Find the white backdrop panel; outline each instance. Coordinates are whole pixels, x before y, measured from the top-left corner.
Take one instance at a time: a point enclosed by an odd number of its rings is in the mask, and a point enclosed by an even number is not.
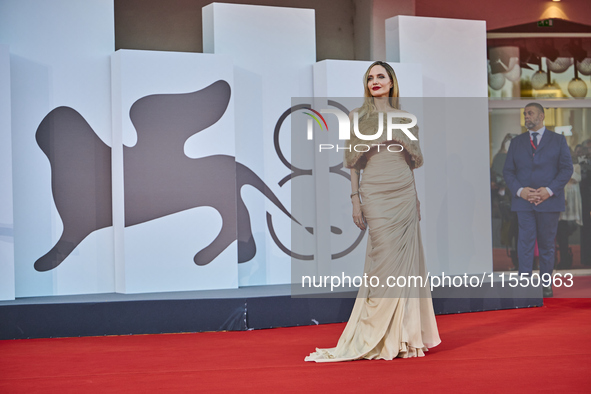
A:
[[[35,271],[33,264],[54,246],[62,233],[63,225],[53,202],[50,165],[47,158],[36,143],[35,133],[42,119],[53,109],[60,106],[69,106],[80,113],[104,143],[110,144],[111,136],[109,56],[114,49],[114,12],[112,0],[90,0],[82,2],[75,0],[20,0],[0,2],[0,43],[10,45],[11,62],[14,216],[14,235],[16,290],[16,297],[68,294],[113,292],[114,288],[113,239],[112,230],[108,228],[92,233],[57,268],[43,272]]]
[[[12,149],[11,126],[10,83],[10,67],[9,46],[0,44],[0,300],[13,300],[15,296],[14,271],[14,241],[12,173]]]
[[[426,194],[424,218],[428,223],[424,245],[428,256],[427,265],[432,274],[443,272],[447,274],[476,273],[492,270],[488,117],[486,39],[486,26],[484,21],[480,21],[404,16],[397,16],[386,21],[386,38],[387,60],[405,63],[418,63],[422,65],[423,76],[425,125],[423,132],[422,146],[425,157],[425,180]]]
[[[173,155],[186,155],[185,163],[193,169],[195,164],[190,158],[201,158],[213,155],[227,155],[232,157],[232,173],[229,179],[225,179],[226,174],[215,168],[197,170],[203,172],[208,171],[213,179],[220,178],[224,182],[230,182],[233,188],[231,192],[235,194],[234,158],[235,153],[233,71],[231,57],[218,55],[165,52],[119,50],[112,56],[113,88],[113,139],[115,146],[113,157],[114,200],[116,244],[117,292],[131,293],[229,288],[238,287],[237,266],[237,249],[235,240],[220,255],[207,265],[199,266],[194,263],[193,256],[212,242],[222,227],[221,215],[213,208],[205,206],[197,206],[130,226],[124,228],[124,217],[132,207],[124,205],[124,193],[129,193],[129,179],[124,179],[124,155],[146,143],[152,137],[135,128],[130,115],[130,109],[136,101],[150,95],[166,95],[165,100],[188,96],[207,87],[219,80],[226,81],[232,91],[228,106],[222,116],[217,122],[201,131],[197,129],[188,135],[185,143],[169,153]],[[165,137],[155,149],[167,149],[165,140],[173,138],[187,113],[181,111],[157,133]],[[146,163],[146,174],[135,174],[147,177],[145,185],[159,183],[161,179],[149,177],[158,173]],[[141,205],[152,198],[148,189],[144,199],[141,195],[136,203]],[[216,184],[203,184],[199,186],[205,191],[217,188]],[[186,190],[181,186],[173,194],[186,195]],[[195,108],[194,114],[199,114],[202,108]],[[136,119],[141,126],[143,119]]]
[[[424,78],[424,97],[488,97],[487,82],[486,25],[485,21],[467,20],[406,16],[397,16],[386,20],[386,55],[388,61],[421,64]]]
[[[279,186],[279,181],[290,174],[290,170],[280,161],[274,143],[273,136],[279,117],[291,107],[291,97],[311,97],[313,92],[312,77],[312,65],[316,62],[314,10],[290,8],[213,3],[203,8],[203,28],[204,52],[228,55],[232,57],[235,67],[235,84],[237,161],[245,165],[257,174],[288,209],[291,204],[291,181]],[[290,282],[290,257],[279,249],[268,233],[266,221],[266,211],[272,214],[274,228],[280,241],[289,248],[291,221],[267,199],[254,189],[245,186],[241,192],[249,211],[253,235],[257,248],[256,255],[249,261],[239,264],[239,282],[241,286],[286,283]],[[290,123],[289,116],[280,128],[279,147],[289,162],[290,140]]]

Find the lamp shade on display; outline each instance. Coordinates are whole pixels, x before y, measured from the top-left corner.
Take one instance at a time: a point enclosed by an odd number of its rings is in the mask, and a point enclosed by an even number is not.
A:
[[[546,63],[549,70],[555,73],[561,73],[565,71],[573,64],[573,60],[572,58],[564,57],[559,57],[554,61],[549,60],[551,59],[546,59]]]
[[[491,74],[489,72],[488,77],[488,83],[491,88],[495,90],[499,90],[504,86],[505,82],[505,77],[503,73]]]
[[[569,82],[568,86],[568,90],[569,94],[573,97],[578,98],[586,97],[588,89],[586,84],[582,79],[578,78],[574,78]]]
[[[579,62],[578,60],[576,63],[576,67],[579,73],[580,73],[584,75],[591,75],[591,58],[585,58],[584,60]]]
[[[542,89],[547,82],[548,78],[548,76],[546,72],[539,70],[541,71],[536,71],[531,78],[532,88],[538,90]]]

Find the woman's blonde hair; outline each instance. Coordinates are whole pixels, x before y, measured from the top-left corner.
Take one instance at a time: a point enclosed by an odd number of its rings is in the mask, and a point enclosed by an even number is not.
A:
[[[392,82],[392,86],[389,91],[389,103],[391,107],[399,109],[399,85],[394,70],[388,63],[381,61],[376,61],[369,66],[363,77],[364,89],[364,102],[359,111],[359,118],[361,118],[365,115],[377,111],[374,102],[374,97],[372,96],[367,83],[369,74],[372,68],[378,65],[383,67],[386,71]]]

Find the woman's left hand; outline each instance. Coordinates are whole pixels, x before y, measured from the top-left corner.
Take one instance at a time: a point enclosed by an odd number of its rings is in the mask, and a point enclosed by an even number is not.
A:
[[[417,210],[419,221],[421,220],[420,206],[420,202],[417,197],[416,204]]]

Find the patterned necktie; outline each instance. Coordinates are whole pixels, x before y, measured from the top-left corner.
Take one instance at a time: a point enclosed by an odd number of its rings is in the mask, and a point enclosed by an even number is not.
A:
[[[532,134],[534,147],[537,149],[538,144],[538,140],[537,138],[539,134],[540,133],[534,132]]]

